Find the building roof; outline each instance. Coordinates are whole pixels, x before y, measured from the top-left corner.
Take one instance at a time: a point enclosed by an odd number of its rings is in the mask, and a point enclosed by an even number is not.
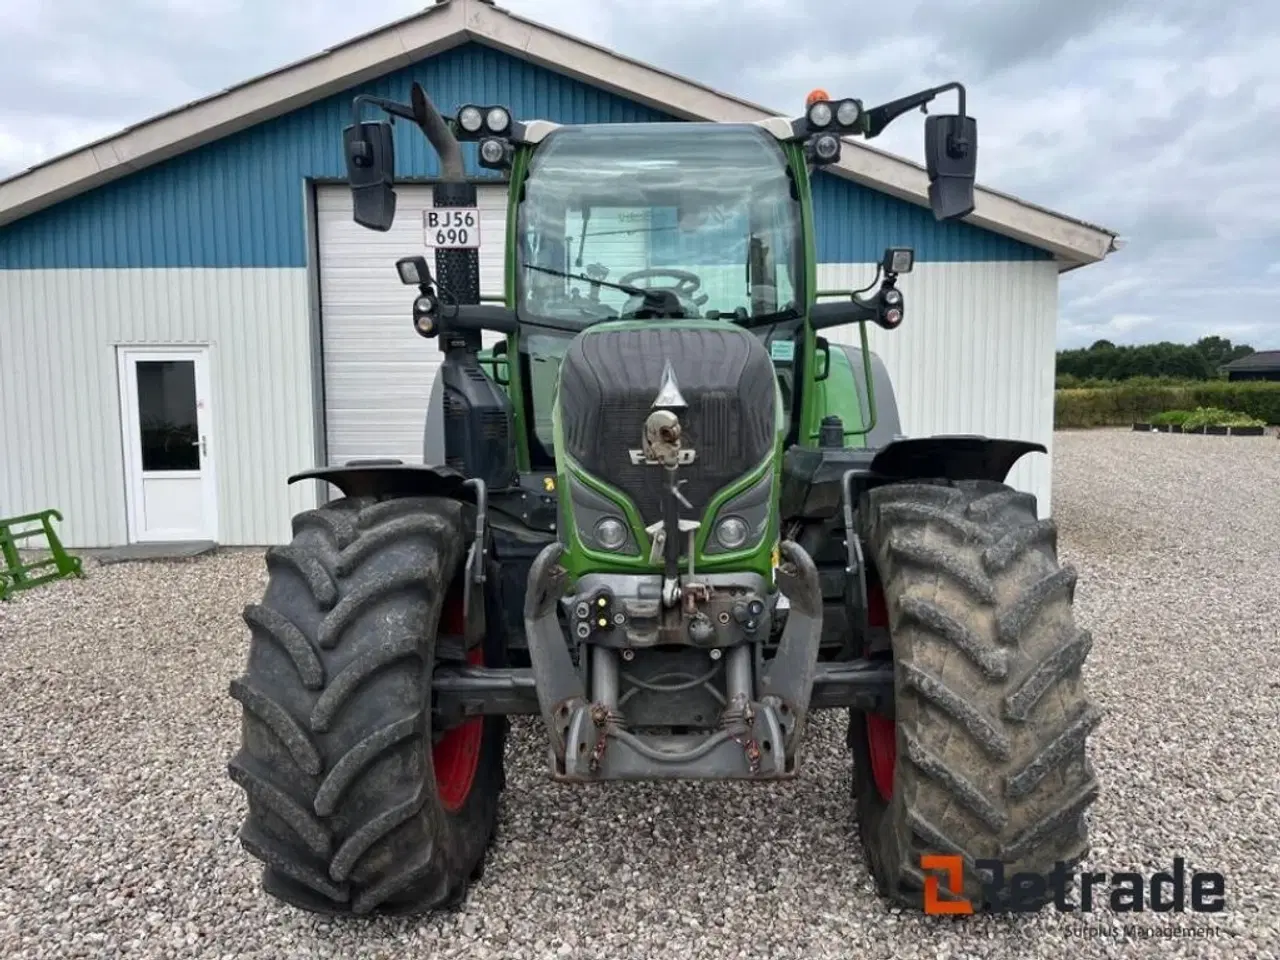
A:
[[[1234,372],[1251,371],[1280,371],[1280,349],[1270,351],[1259,351],[1223,365],[1220,369],[1224,371]]]
[[[786,114],[757,105],[496,8],[491,0],[437,0],[427,9],[315,55],[148,120],[72,152],[60,155],[0,182],[0,226],[157,163],[468,42],[478,42],[686,120],[748,122]],[[1121,246],[1115,233],[979,185],[969,223],[1052,252],[1063,270],[1099,261]],[[850,139],[831,173],[920,206],[928,206],[928,181],[924,167]]]

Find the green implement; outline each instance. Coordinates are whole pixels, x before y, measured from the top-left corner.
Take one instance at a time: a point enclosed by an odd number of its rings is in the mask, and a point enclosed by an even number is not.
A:
[[[67,553],[53,528],[53,521],[64,519],[58,510],[49,509],[35,513],[0,520],[0,553],[4,560],[4,569],[0,570],[0,600],[9,600],[15,592],[69,576],[83,577],[81,559]],[[18,552],[19,542],[43,536],[52,556],[24,564]],[[26,544],[24,549],[43,549],[40,545]]]

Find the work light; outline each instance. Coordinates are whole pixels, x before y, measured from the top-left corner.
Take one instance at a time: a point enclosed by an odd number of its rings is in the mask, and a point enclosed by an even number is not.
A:
[[[502,107],[493,107],[488,110],[485,119],[485,125],[490,132],[496,134],[502,134],[506,132],[510,126],[511,120],[510,115],[506,109]]]
[[[513,149],[509,141],[500,137],[486,137],[479,142],[479,161],[481,166],[492,169],[503,169],[509,165],[513,154]]]
[[[484,116],[479,108],[470,105],[462,107],[458,115],[458,122],[462,129],[469,134],[475,134],[479,132],[484,124]]]
[[[881,267],[884,273],[894,275],[912,272],[914,261],[914,248],[889,248],[885,249],[881,263]]]
[[[832,105],[827,101],[821,99],[808,107],[807,116],[810,126],[816,129],[824,128],[830,124],[833,117]]]
[[[838,138],[831,134],[823,134],[812,140],[812,148],[815,159],[821,163],[830,163],[836,160],[840,153],[840,143]]]
[[[495,138],[488,138],[480,143],[480,156],[487,164],[498,164],[503,160],[505,153],[503,142]]]
[[[432,280],[431,274],[425,258],[421,256],[400,258],[396,263],[397,272],[403,284],[408,285],[419,285],[430,284]]]
[[[835,114],[837,123],[844,127],[853,127],[859,120],[862,110],[860,102],[852,99],[845,99],[837,106]]]

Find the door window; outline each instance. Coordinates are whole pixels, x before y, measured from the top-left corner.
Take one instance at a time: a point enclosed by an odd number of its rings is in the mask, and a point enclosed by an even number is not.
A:
[[[176,471],[198,471],[200,467],[195,374],[195,363],[190,360],[140,360],[135,363],[142,465],[143,472]]]

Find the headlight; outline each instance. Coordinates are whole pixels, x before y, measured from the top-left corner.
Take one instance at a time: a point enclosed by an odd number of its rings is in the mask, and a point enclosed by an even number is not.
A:
[[[506,109],[499,107],[495,107],[489,110],[485,120],[486,125],[491,132],[497,134],[501,134],[505,132],[510,124],[510,116]]]
[[[836,120],[842,126],[853,126],[858,120],[861,112],[859,104],[856,100],[846,99],[841,102],[837,108],[836,113]]]
[[[902,305],[902,293],[896,289],[889,289],[884,292],[883,297],[885,305],[891,307]]]
[[[573,525],[582,544],[588,550],[608,552],[628,556],[639,556],[640,550],[630,526],[622,517],[624,507],[591,488],[571,474],[560,496],[567,494],[572,511]]]
[[[605,517],[597,522],[594,529],[595,537],[598,543],[607,550],[615,551],[621,548],[626,542],[628,538],[628,529],[624,523],[615,517]]]
[[[458,122],[464,131],[470,134],[476,133],[480,130],[484,123],[484,118],[480,110],[473,106],[466,106],[458,113]]]
[[[813,149],[815,157],[824,162],[829,162],[838,157],[840,150],[840,141],[832,134],[822,134],[813,141]]]
[[[756,482],[720,506],[712,522],[710,533],[704,545],[705,555],[712,556],[759,546],[769,529],[770,525],[774,474],[773,470],[768,470]]]
[[[490,164],[498,164],[504,159],[505,153],[505,147],[504,142],[498,139],[490,138],[481,142],[480,149],[480,154],[483,160]]]
[[[740,548],[745,544],[750,533],[750,528],[746,521],[736,516],[730,516],[720,521],[715,528],[715,537],[719,544],[727,550],[735,550]]]
[[[831,123],[833,112],[830,104],[825,101],[818,101],[809,107],[807,115],[810,125],[816,128],[821,128],[825,127]]]

